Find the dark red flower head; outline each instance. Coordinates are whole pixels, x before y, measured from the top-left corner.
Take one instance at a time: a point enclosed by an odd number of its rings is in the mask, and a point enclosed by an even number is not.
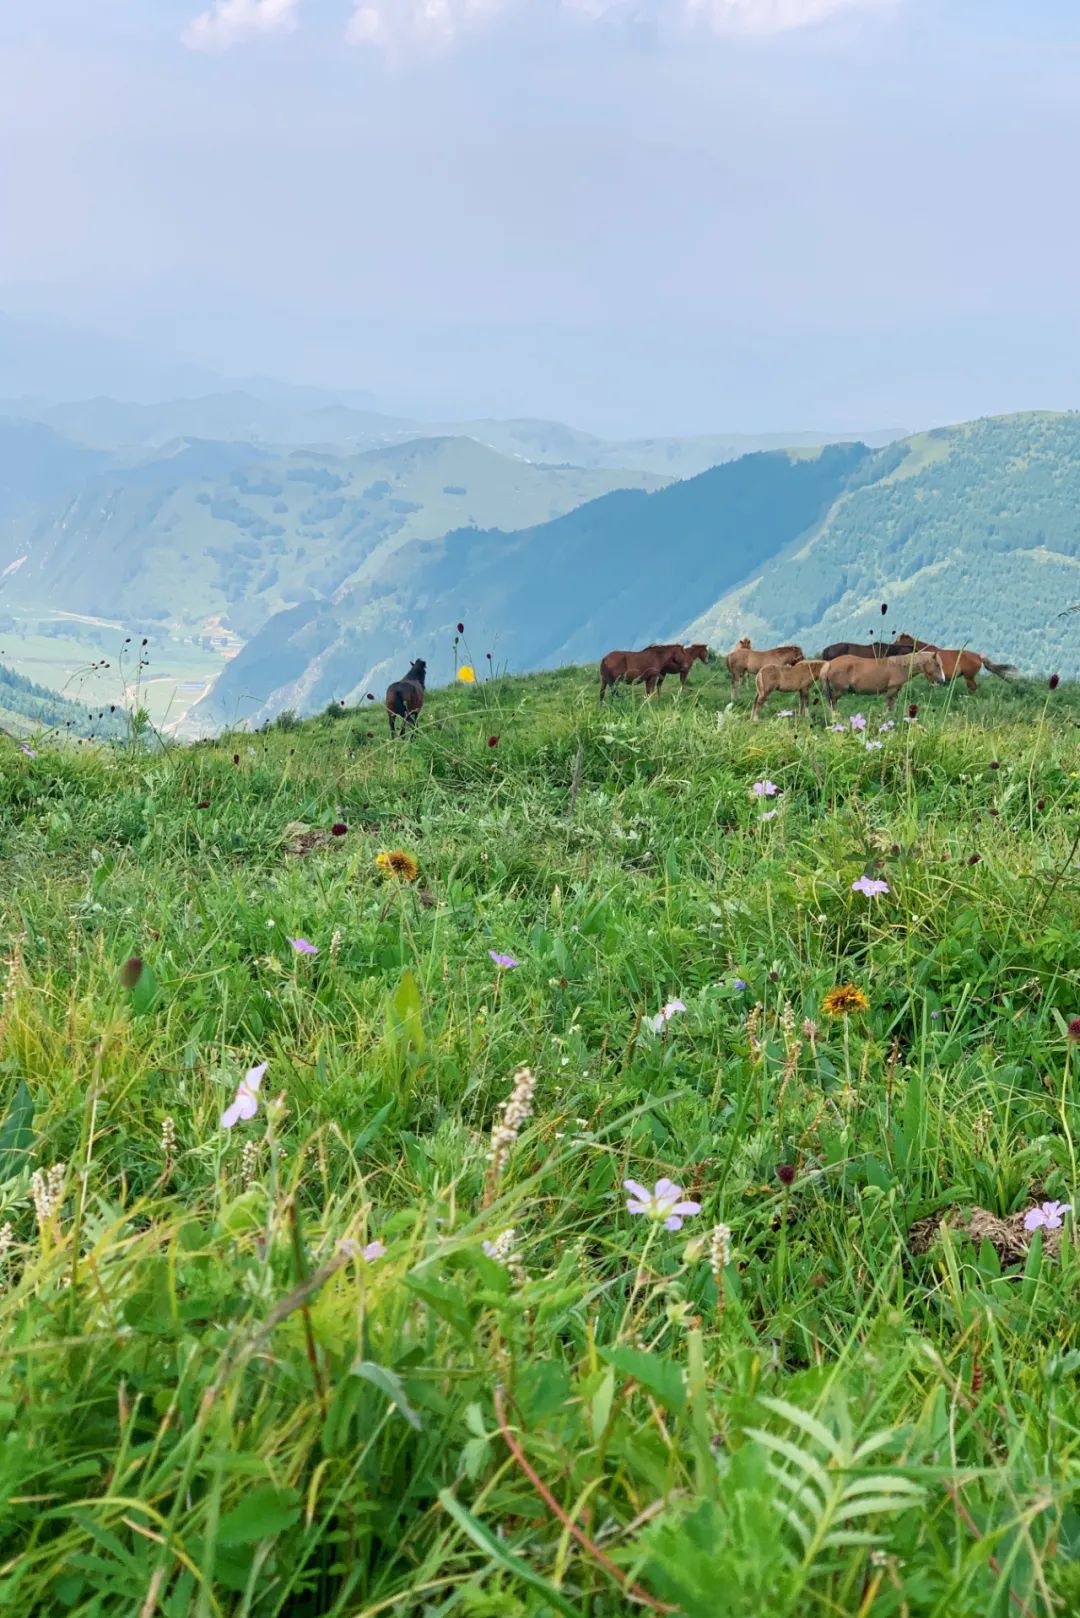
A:
[[[796,1171],[793,1165],[786,1163],[782,1163],[775,1166],[775,1172],[778,1179],[782,1185],[787,1186],[792,1185],[796,1177]]]
[[[1051,674],[1048,681],[1048,686],[1051,691],[1056,690],[1060,682],[1060,675],[1056,672]]]
[[[459,635],[464,633],[464,625],[462,622],[458,622],[456,626],[456,630]]]
[[[232,761],[234,766],[239,765],[240,761],[240,756],[237,752],[232,755]]]
[[[488,739],[488,747],[496,747],[499,742],[499,736],[490,736]]]
[[[485,653],[486,660],[491,661],[492,659],[492,655],[489,651]]]
[[[992,770],[996,770],[1000,768],[1000,762],[995,759],[989,762],[989,768]]]
[[[374,693],[368,692],[366,695],[366,700],[370,701],[374,701],[375,697]]]
[[[881,612],[882,616],[886,616],[888,609],[888,604],[883,602],[881,605]]]
[[[332,836],[339,837],[346,835],[348,830],[347,824],[343,822],[337,822],[331,827]]]
[[[914,703],[909,704],[908,711],[908,717],[914,719],[918,713],[918,704],[913,702]]]
[[[205,809],[210,807],[210,800],[202,800],[197,803],[197,809]]]
[[[1067,1031],[1069,1039],[1073,1041],[1080,1041],[1080,1017],[1076,1017],[1069,1022]]]
[[[1041,798],[1036,802],[1036,808],[1039,813],[1045,810],[1045,800]]]
[[[976,852],[971,855],[968,861],[969,865],[974,865],[980,863],[982,856]]]
[[[120,981],[124,988],[132,990],[136,987],[142,975],[143,969],[143,960],[139,957],[133,956],[124,963],[120,971]]]

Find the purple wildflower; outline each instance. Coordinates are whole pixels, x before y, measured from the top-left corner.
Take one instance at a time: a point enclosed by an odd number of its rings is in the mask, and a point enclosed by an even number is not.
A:
[[[291,946],[295,953],[302,955],[313,956],[319,953],[318,947],[314,945],[304,938],[299,937],[297,938],[287,938],[287,941]]]
[[[790,709],[779,710],[778,717],[792,717],[794,714],[794,710]]]
[[[836,723],[828,727],[829,731],[834,733],[845,732],[847,728],[843,723]]]
[[[657,1015],[650,1020],[650,1025],[655,1032],[660,1032],[676,1013],[685,1013],[687,1008],[681,999],[673,999],[665,1004]]]
[[[890,891],[888,885],[884,880],[864,875],[851,884],[851,891],[863,893],[867,898],[882,894],[886,894]]]
[[[1024,1230],[1030,1233],[1040,1228],[1051,1230],[1062,1228],[1063,1215],[1071,1210],[1071,1205],[1051,1200],[1044,1202],[1038,1207],[1032,1209],[1025,1215]]]
[[[771,797],[776,795],[779,789],[776,784],[766,779],[766,780],[755,782],[752,788],[753,793],[759,797]]]
[[[768,811],[763,812],[759,818],[761,822],[769,821],[774,818],[775,818],[778,813],[778,809],[773,809]]]
[[[239,1081],[233,1102],[221,1115],[221,1126],[226,1129],[231,1129],[239,1120],[248,1121],[256,1115],[258,1103],[258,1093],[269,1063],[265,1062],[248,1070],[243,1079]]]
[[[487,953],[498,968],[505,970],[511,970],[516,968],[520,965],[519,961],[510,955],[489,949]]]
[[[652,1193],[638,1182],[628,1179],[623,1182],[624,1189],[630,1193],[626,1210],[634,1215],[645,1214],[652,1222],[661,1222],[668,1231],[678,1231],[686,1218],[700,1213],[700,1203],[684,1199],[681,1188],[668,1178],[658,1180]]]
[[[894,728],[895,724],[894,720],[887,720],[879,725],[879,733],[884,733]]]
[[[870,740],[864,743],[866,750],[881,750],[884,744],[879,741],[874,740]]]
[[[867,721],[861,713],[856,713],[850,717],[850,729],[857,731],[861,731],[865,730]]]
[[[36,750],[25,743],[19,743],[19,751],[29,758],[36,758],[37,755]]]
[[[734,978],[731,987],[737,991],[744,991],[749,987],[748,983],[740,978]]]

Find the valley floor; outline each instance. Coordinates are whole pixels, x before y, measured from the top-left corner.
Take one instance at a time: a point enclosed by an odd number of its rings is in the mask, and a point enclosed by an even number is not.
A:
[[[977,696],[911,686],[890,729],[876,700],[842,706],[843,731],[770,715],[754,726],[715,664],[650,704],[628,690],[598,710],[593,669],[431,693],[413,742],[390,744],[381,708],[154,754],[41,749],[33,759],[0,740],[0,1408],[0,1588],[7,1610],[81,1618],[374,1618],[613,1617],[633,1610],[776,1618],[1051,1618],[1080,1608],[1080,1409],[1075,1200],[1080,998],[1080,698],[1073,689],[983,681]]]

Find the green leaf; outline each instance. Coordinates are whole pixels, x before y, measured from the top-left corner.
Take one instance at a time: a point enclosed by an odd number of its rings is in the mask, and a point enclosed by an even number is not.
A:
[[[592,1398],[591,1407],[591,1422],[594,1441],[599,1442],[607,1426],[614,1398],[615,1384],[615,1375],[614,1368],[609,1366]]]
[[[394,1370],[369,1361],[357,1361],[351,1368],[351,1374],[366,1380],[382,1392],[411,1426],[419,1431],[422,1425],[421,1419],[407,1399],[402,1381]]]
[[[456,1499],[449,1489],[440,1491],[439,1500],[443,1508],[478,1548],[490,1556],[494,1563],[543,1594],[556,1610],[570,1618],[584,1618],[583,1610],[570,1602],[553,1586],[500,1541]]]
[[[34,1112],[33,1099],[24,1078],[19,1083],[0,1129],[0,1183],[13,1176],[24,1166],[25,1159],[33,1145],[33,1124]]]
[[[424,1051],[425,1043],[421,1013],[421,996],[412,970],[406,970],[389,999],[387,1021],[388,1036],[394,1041],[401,1042],[421,1055]]]
[[[602,1357],[620,1373],[633,1379],[651,1392],[669,1409],[675,1412],[681,1411],[686,1404],[686,1391],[681,1368],[672,1361],[659,1355],[627,1347],[603,1351]]]
[[[251,1544],[277,1535],[293,1525],[299,1518],[301,1510],[299,1491],[292,1489],[264,1485],[255,1488],[243,1496],[238,1504],[222,1516],[217,1527],[216,1542],[222,1546],[229,1547]]]

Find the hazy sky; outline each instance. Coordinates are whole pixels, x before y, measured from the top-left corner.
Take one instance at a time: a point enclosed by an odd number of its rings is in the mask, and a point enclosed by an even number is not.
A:
[[[1015,407],[1080,405],[1080,224],[1076,204],[1080,119],[1080,6],[1069,0],[64,0],[8,0],[0,19],[0,311],[55,316],[233,376],[256,372],[373,392],[388,408],[549,415],[610,432],[917,426]]]

